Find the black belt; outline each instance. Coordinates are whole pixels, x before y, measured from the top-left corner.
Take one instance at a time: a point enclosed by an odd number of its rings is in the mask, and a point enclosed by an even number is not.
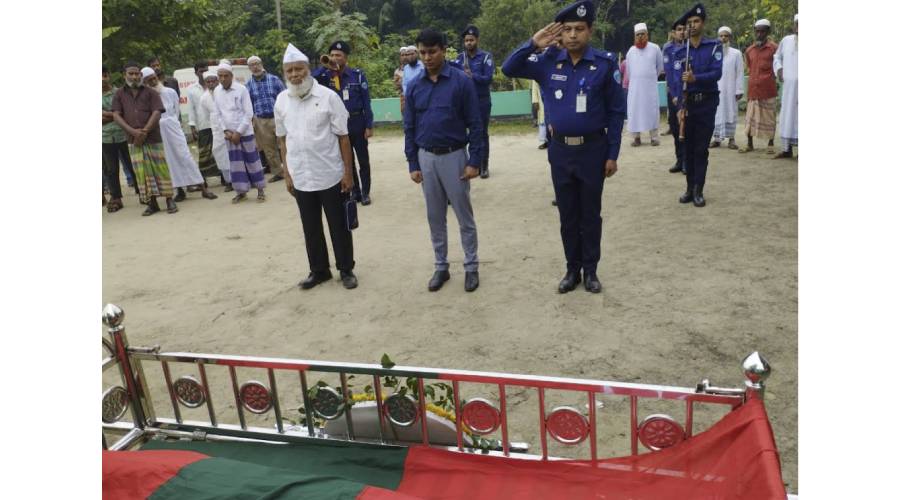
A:
[[[692,93],[686,93],[686,102],[694,103],[698,103],[718,95],[718,92],[696,92]]]
[[[572,146],[577,146],[589,143],[605,140],[606,133],[602,131],[582,136],[564,136],[556,134],[552,134],[552,140],[561,144]]]
[[[461,149],[466,146],[464,144],[460,145],[446,147],[437,147],[433,148],[423,147],[424,150],[432,154],[439,155],[443,155],[448,154]]]
[[[274,115],[258,115],[255,117],[262,119],[273,119],[274,117]]]
[[[364,114],[364,112],[363,111],[360,111],[356,112],[349,112],[349,115],[352,116],[359,116]]]

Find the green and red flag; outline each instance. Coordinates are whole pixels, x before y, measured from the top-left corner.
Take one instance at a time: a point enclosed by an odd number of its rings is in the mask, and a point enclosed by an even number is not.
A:
[[[122,500],[143,499],[327,499],[395,500],[440,499],[490,500],[507,498],[545,500],[583,498],[624,499],[786,499],[777,451],[763,403],[753,399],[727,415],[708,430],[663,451],[593,462],[580,460],[543,461],[506,458],[470,453],[463,454],[424,446],[398,448],[341,442],[290,444],[272,444],[241,442],[150,441],[139,451],[103,452],[103,498]]]

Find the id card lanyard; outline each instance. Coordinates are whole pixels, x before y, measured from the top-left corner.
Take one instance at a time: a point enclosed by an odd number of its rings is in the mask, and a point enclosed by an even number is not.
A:
[[[576,113],[585,113],[587,108],[587,97],[584,86],[585,84],[585,79],[583,76],[579,81],[579,89],[578,93],[576,97]]]

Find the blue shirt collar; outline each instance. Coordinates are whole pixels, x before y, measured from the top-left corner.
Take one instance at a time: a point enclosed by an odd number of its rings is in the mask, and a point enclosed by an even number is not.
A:
[[[585,50],[582,60],[593,61],[595,60],[594,49],[589,46]],[[561,62],[565,60],[570,60],[567,48],[559,51],[556,60],[557,62]]]

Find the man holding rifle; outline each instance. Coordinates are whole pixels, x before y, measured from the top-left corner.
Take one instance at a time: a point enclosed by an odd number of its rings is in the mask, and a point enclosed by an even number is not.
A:
[[[676,51],[674,67],[675,73],[682,83],[682,95],[676,99],[679,109],[679,138],[684,141],[684,160],[686,168],[687,188],[685,192],[678,200],[682,203],[693,203],[695,207],[702,207],[706,204],[703,192],[708,164],[709,146],[714,129],[715,114],[719,103],[718,81],[722,73],[723,48],[716,39],[702,37],[707,10],[700,2],[684,14],[681,18],[688,34],[687,43]]]
[[[674,139],[676,162],[669,170],[670,173],[681,173],[686,174],[686,168],[684,162],[684,143],[679,138],[678,106],[676,104],[677,97],[681,95],[683,84],[673,68],[676,62],[675,52],[684,45],[685,33],[684,20],[679,19],[672,26],[672,40],[665,45],[663,49],[664,72],[666,76],[667,96],[667,105],[668,109],[667,118],[671,133]]]

